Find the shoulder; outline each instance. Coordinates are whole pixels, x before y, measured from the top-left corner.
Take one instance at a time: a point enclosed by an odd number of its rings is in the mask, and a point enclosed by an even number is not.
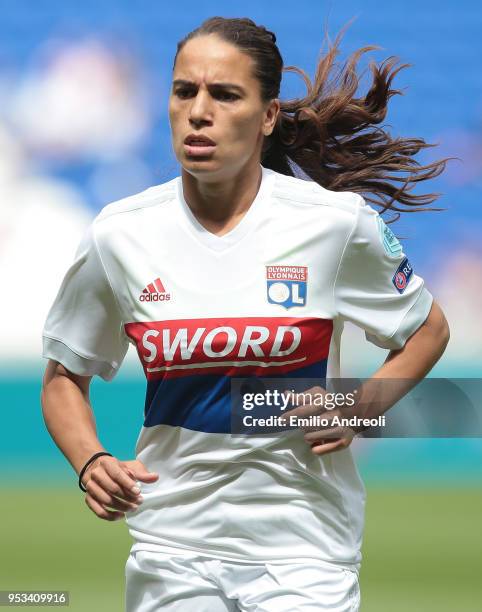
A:
[[[345,191],[336,192],[325,188],[313,181],[285,175],[275,172],[275,179],[273,193],[273,197],[282,200],[288,201],[295,207],[301,208],[306,207],[320,207],[320,210],[325,209],[340,213],[341,216],[356,217],[362,207],[367,207],[366,203],[362,196],[355,192]]]
[[[149,188],[141,192],[110,203],[103,207],[91,223],[90,231],[93,241],[101,251],[108,250],[117,240],[143,234],[146,226],[145,215],[147,211],[158,211],[162,214],[168,213],[172,208],[171,203],[175,201],[177,177],[169,181]]]
[[[103,225],[116,222],[122,219],[128,222],[128,218],[144,210],[169,203],[175,199],[177,177],[162,184],[150,187],[143,191],[110,203],[103,207],[94,220],[94,224],[99,225]]]

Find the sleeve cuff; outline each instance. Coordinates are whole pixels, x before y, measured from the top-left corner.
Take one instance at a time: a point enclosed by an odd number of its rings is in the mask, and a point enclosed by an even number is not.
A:
[[[385,349],[396,350],[403,348],[403,347],[410,336],[424,323],[428,316],[433,302],[433,297],[427,289],[423,287],[416,301],[408,311],[395,332],[388,338],[379,337],[365,332],[366,339],[375,345]]]
[[[106,381],[111,381],[119,370],[111,363],[84,357],[80,355],[61,341],[44,335],[43,338],[43,347],[42,356],[47,359],[52,359],[59,362],[67,369],[75,374],[82,376],[92,376],[97,375]]]

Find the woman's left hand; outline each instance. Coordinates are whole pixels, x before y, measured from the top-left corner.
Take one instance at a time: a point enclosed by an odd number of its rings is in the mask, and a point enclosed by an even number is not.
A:
[[[304,440],[311,445],[311,449],[314,454],[321,455],[345,449],[349,447],[356,433],[349,433],[343,434],[339,437],[321,438],[322,434],[327,435],[327,430],[320,431],[316,431],[305,433]],[[334,429],[329,431],[334,433]],[[339,428],[343,430],[347,428]]]
[[[339,419],[348,417],[354,413],[352,408],[349,415],[345,407],[342,408],[326,409],[318,405],[302,403],[297,405],[296,407],[284,413],[284,417],[288,417],[295,416],[305,418],[312,416],[317,416],[328,421],[327,426],[312,426],[314,427],[299,426],[305,433],[304,438],[307,443],[311,445],[312,452],[317,455],[322,455],[342,450],[348,448],[353,440],[357,432],[353,429],[348,427],[334,426],[330,426],[330,422],[337,416]],[[315,386],[302,393],[307,395],[316,396],[325,395],[327,391],[321,387]]]

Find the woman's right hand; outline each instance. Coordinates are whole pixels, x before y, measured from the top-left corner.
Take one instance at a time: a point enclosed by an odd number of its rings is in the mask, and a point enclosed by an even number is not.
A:
[[[149,483],[155,482],[159,477],[157,473],[149,472],[140,460],[120,461],[114,457],[104,455],[92,462],[87,469],[82,479],[82,483],[87,491],[85,498],[86,505],[100,518],[109,521],[114,521],[123,518],[126,512],[137,509],[142,502],[137,481]]]

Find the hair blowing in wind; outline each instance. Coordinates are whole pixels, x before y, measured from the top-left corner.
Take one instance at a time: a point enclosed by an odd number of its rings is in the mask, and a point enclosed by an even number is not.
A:
[[[423,149],[435,146],[417,137],[395,137],[380,124],[386,119],[390,97],[403,93],[391,87],[395,76],[410,64],[399,65],[399,59],[392,56],[380,63],[370,62],[371,83],[365,95],[357,96],[360,80],[357,70],[358,64],[363,54],[379,48],[372,45],[363,47],[352,53],[342,67],[336,63],[343,29],[332,44],[328,39],[328,50],[320,58],[312,81],[305,71],[295,66],[284,67],[274,33],[246,18],[211,17],[178,43],[176,56],[188,40],[201,35],[216,34],[254,59],[256,77],[260,83],[263,102],[279,97],[282,72],[292,72],[301,76],[306,86],[306,96],[280,102],[281,108],[275,129],[265,140],[261,162],[263,166],[289,176],[305,175],[327,189],[335,191],[351,191],[359,193],[368,201],[380,208],[380,212],[395,211],[397,220],[401,212],[416,212],[441,208],[425,208],[439,197],[438,193],[412,194],[415,184],[439,176],[444,170],[449,157],[422,166],[414,157]]]

